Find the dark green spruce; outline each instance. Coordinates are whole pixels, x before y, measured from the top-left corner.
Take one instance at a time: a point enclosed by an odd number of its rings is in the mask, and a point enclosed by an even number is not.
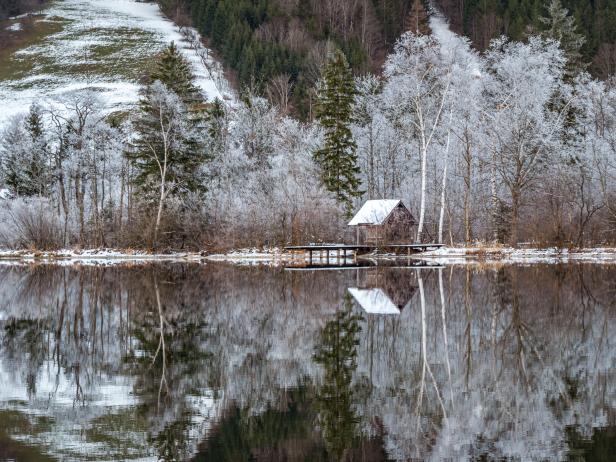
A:
[[[361,194],[359,190],[360,182],[358,175],[360,171],[357,162],[357,146],[354,140],[350,129],[356,92],[353,76],[344,55],[341,51],[336,51],[330,58],[323,72],[323,79],[319,86],[318,100],[316,114],[316,118],[325,131],[324,147],[316,151],[314,155],[322,170],[322,180],[327,189],[335,194],[337,198],[345,207],[349,214],[353,208],[353,199]]]

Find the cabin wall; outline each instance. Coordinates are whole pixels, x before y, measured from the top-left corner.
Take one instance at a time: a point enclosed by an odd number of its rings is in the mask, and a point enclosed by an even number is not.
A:
[[[400,206],[393,210],[388,219],[383,225],[359,225],[359,243],[370,245],[399,244],[408,244],[414,242],[416,230],[416,223],[411,213],[404,206]]]
[[[384,225],[381,237],[388,243],[393,244],[405,244],[413,242],[415,235],[415,221],[413,217],[407,209],[403,207],[397,207],[392,213],[387,221]]]

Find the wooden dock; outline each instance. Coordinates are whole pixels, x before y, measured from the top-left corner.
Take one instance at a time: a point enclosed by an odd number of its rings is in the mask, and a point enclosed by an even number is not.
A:
[[[381,245],[349,244],[310,244],[312,245],[286,246],[284,250],[307,253],[309,261],[312,264],[314,252],[318,252],[320,261],[325,257],[325,262],[329,263],[331,252],[336,252],[335,259],[346,259],[350,256],[355,257],[361,253],[369,253],[376,250],[391,251],[397,252],[406,251],[406,255],[444,247],[444,244],[385,244]]]

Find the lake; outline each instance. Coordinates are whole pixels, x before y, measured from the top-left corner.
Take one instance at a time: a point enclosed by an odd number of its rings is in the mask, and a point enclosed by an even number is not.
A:
[[[587,264],[483,265],[420,267],[373,266],[332,270],[298,270],[275,267],[216,264],[153,263],[109,266],[0,265],[0,460],[37,461],[63,460],[340,461],[477,460],[605,461],[616,460],[616,266]]]

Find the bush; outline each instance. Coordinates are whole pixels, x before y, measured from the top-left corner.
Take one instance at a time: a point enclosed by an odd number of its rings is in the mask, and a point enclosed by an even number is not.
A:
[[[40,250],[57,250],[63,246],[63,229],[61,221],[47,199],[27,199],[1,200],[0,213],[0,246],[11,248],[28,248]]]

